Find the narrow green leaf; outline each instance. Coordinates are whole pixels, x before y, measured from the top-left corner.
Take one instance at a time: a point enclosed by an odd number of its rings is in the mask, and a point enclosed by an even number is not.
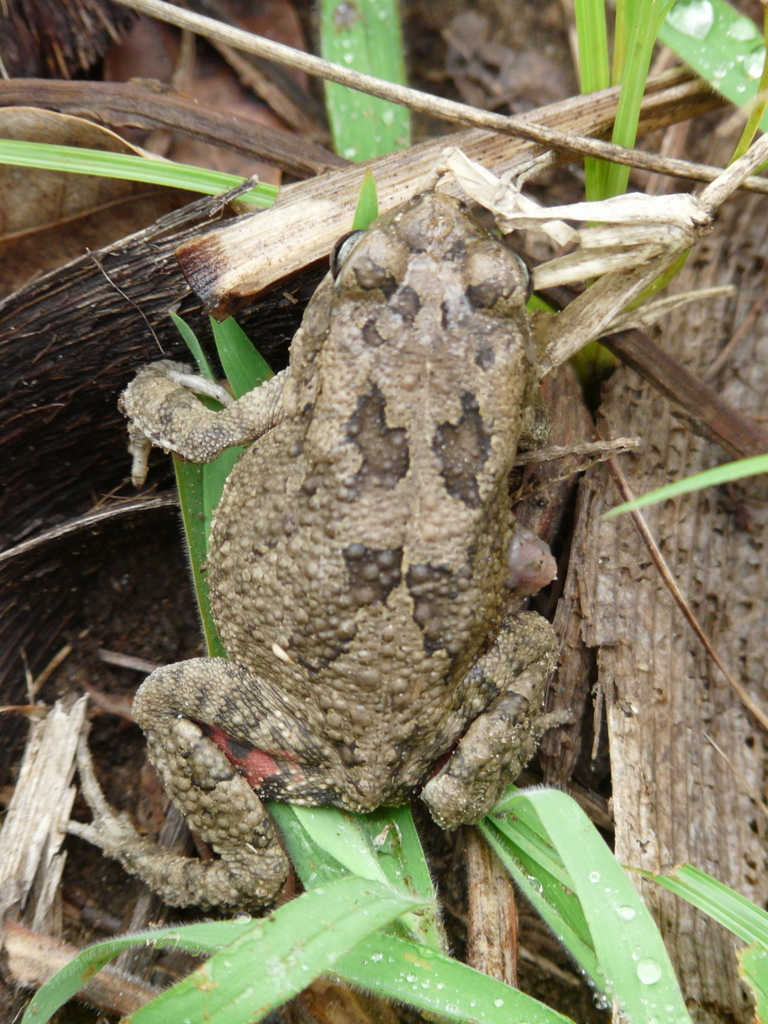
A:
[[[207,558],[209,517],[206,513],[207,504],[204,483],[204,467],[187,462],[174,455],[173,461],[191,572],[207,649],[210,657],[225,657],[226,653],[219,636],[212,616],[207,578],[202,568]]]
[[[84,951],[40,989],[25,1012],[24,1024],[43,1024],[80,986],[123,949],[138,945],[173,946],[196,952],[217,952],[201,968],[131,1016],[131,1021],[143,1024],[166,1024],[170,1020],[205,1020],[213,1024],[243,1024],[260,1018],[311,982],[365,936],[418,904],[415,900],[368,880],[345,878],[326,887],[306,893],[262,919],[239,922],[224,922],[148,932],[100,944]],[[262,970],[255,974],[254,963],[262,965]]]
[[[678,866],[670,875],[649,875],[660,885],[684,899],[711,917],[747,943],[761,943],[768,948],[768,913],[744,897],[705,872],[689,864]]]
[[[654,45],[661,25],[671,5],[671,0],[621,0],[617,10],[617,26],[621,23],[621,36],[625,50],[613,63],[621,79],[614,73],[613,84],[622,84],[611,141],[630,148],[635,143],[641,105]],[[629,167],[610,163],[605,176],[604,187],[604,197],[619,195],[626,191],[629,173]]]
[[[541,823],[529,827],[522,819],[527,813],[525,806],[518,804],[516,809],[523,812],[520,817],[510,814],[499,816],[495,811],[481,822],[479,828],[497,854],[515,882],[556,936],[574,958],[599,992],[606,989],[606,982],[597,959],[589,929],[580,904],[570,887],[570,878],[548,839],[543,834]]]
[[[214,461],[203,464],[203,502],[206,536],[209,538],[213,515],[221,499],[225,482],[244,450],[243,446],[235,446],[224,450]]]
[[[216,347],[224,372],[237,399],[272,376],[272,372],[247,336],[231,317],[219,324],[211,318]],[[204,510],[206,538],[209,534],[213,515],[220,501],[224,486],[228,477],[244,450],[243,446],[236,446],[226,450],[215,460],[203,465],[203,478]]]
[[[363,817],[365,825],[371,835],[378,856],[390,883],[394,885],[403,885],[410,894],[428,902],[434,900],[435,893],[429,866],[422,847],[410,808],[406,805],[394,808],[381,808]]]
[[[269,917],[253,922],[253,932],[240,937],[218,953],[192,974],[132,1015],[132,1024],[166,1024],[170,1020],[203,1020],[210,1024],[244,1024],[258,1020],[302,990],[371,932],[416,906],[416,901],[368,880],[349,877],[309,892],[281,907]]]
[[[243,447],[232,447],[214,461],[203,466],[195,466],[174,456],[174,464],[194,584],[205,638],[209,653],[212,657],[226,657],[226,652],[219,638],[211,612],[207,579],[202,568],[207,558],[209,533],[213,513],[219,502],[225,481],[243,451]],[[237,323],[230,318],[221,324],[213,322],[214,336],[223,366],[237,397],[271,375],[270,369]],[[201,374],[211,380],[217,379],[191,327],[175,314],[171,313],[173,321],[190,349]],[[210,408],[221,408],[213,399],[202,397],[202,401]]]
[[[762,473],[768,472],[768,454],[735,461],[702,472],[656,489],[644,495],[616,507],[603,514],[603,518],[609,519],[624,513],[666,500],[707,487],[719,485]]]
[[[405,77],[397,0],[321,0],[321,53],[326,60],[370,74],[394,83],[405,84]],[[408,109],[327,81],[324,85],[327,107],[336,151],[349,160],[360,161],[383,155],[410,145],[410,115]]]
[[[579,82],[582,93],[597,91],[608,87],[611,83],[605,7],[603,0],[575,0],[574,7],[579,59]]]
[[[168,314],[187,345],[197,364],[199,373],[208,380],[215,381],[216,377],[192,328],[179,316],[172,311]]]
[[[219,657],[226,656],[211,613],[209,589],[203,567],[207,559],[210,516],[210,498],[206,485],[204,467],[187,462],[174,455],[173,462],[192,577],[206,645],[210,656]],[[171,311],[170,316],[188,346],[202,376],[210,380],[216,380],[215,375],[194,332],[182,318]],[[202,400],[211,408],[220,408],[217,402],[207,398]]]
[[[755,1018],[756,1024],[765,1024],[768,1020],[768,949],[759,944],[736,951],[739,963],[739,972],[752,990],[755,1000]]]
[[[194,955],[212,954],[244,933],[252,930],[253,922],[248,919],[240,921],[209,922],[182,927],[149,930],[108,940],[86,948],[45,983],[32,999],[22,1019],[23,1024],[42,1024],[104,966],[126,949],[146,947],[165,947],[181,949]]]
[[[605,7],[603,0],[575,0],[574,6],[579,60],[579,83],[582,94],[600,90],[608,87],[611,83]],[[585,158],[585,195],[587,200],[596,200],[604,197],[604,183],[609,163],[593,158]]]
[[[437,951],[380,932],[365,939],[335,964],[333,971],[340,979],[416,1007],[422,1011],[460,1022],[476,1022],[480,1024],[513,1024],[520,1021],[529,1024],[572,1024],[570,1020],[536,1000]]]
[[[373,845],[359,815],[326,807],[306,807],[294,806],[293,812],[316,846],[330,854],[347,870],[352,874],[386,884],[386,877],[377,859]]]
[[[292,864],[305,889],[312,889],[329,883],[347,875],[347,870],[329,851],[316,844],[304,827],[296,812],[297,806],[271,801],[266,805],[280,832]]]
[[[731,164],[745,154],[754,141],[758,129],[761,123],[766,116],[766,109],[768,105],[768,67],[764,60],[762,73],[758,82],[756,96],[748,108],[748,116],[741,135],[730,161]],[[768,17],[764,16],[763,33],[763,43],[764,51],[768,41]]]
[[[605,87],[610,84],[622,85],[612,135],[612,142],[629,147],[634,145],[644,89],[656,36],[673,0],[617,0],[615,21],[613,70],[610,76],[604,7],[598,0],[576,0],[575,9],[579,52],[580,82],[582,92]],[[596,200],[620,194],[626,190],[630,168],[595,160],[585,161],[587,175],[585,188],[587,199]]]
[[[225,375],[231,386],[235,396],[239,398],[273,376],[271,369],[245,333],[233,318],[228,318],[220,323],[210,317],[215,342]]]
[[[234,319],[230,317],[221,323],[210,318],[218,354],[227,379],[236,397],[240,397],[272,375],[272,371]],[[204,514],[207,534],[209,532],[213,514],[220,501],[225,482],[244,450],[243,446],[236,446],[226,450],[215,461],[203,465]]]
[[[483,821],[498,831],[514,844],[521,853],[539,868],[547,872],[563,889],[569,889],[571,879],[551,841],[543,829],[540,821],[532,806],[515,799],[525,791],[510,786],[510,790]],[[590,937],[585,926],[583,933],[585,941]]]
[[[84,174],[141,182],[214,195],[241,185],[244,179],[238,176],[158,159],[91,149],[13,140],[0,140],[0,163],[69,173]],[[273,185],[259,184],[238,199],[266,208],[273,205],[278,189]]]
[[[565,794],[554,790],[523,792],[508,802],[514,808],[525,800],[530,803],[570,876],[573,889],[581,904],[606,984],[606,994],[617,999],[627,1017],[635,1024],[690,1024],[690,1020],[662,939],[649,912],[625,872],[612,855],[597,831],[577,804]]]
[[[416,941],[438,949],[442,949],[442,937],[429,869],[408,808],[380,809],[367,815],[350,813],[327,807],[310,808],[271,803],[269,807],[283,835],[293,864],[306,889],[342,875],[348,871],[356,875],[385,882],[426,904],[430,910],[405,915],[396,925]]]
[[[374,177],[370,170],[366,167],[358,198],[352,228],[354,230],[362,230],[368,227],[379,216],[377,189]]]

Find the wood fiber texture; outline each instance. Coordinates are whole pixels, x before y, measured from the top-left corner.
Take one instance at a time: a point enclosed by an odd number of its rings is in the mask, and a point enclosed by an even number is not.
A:
[[[669,595],[629,517],[605,522],[600,515],[620,500],[606,468],[598,467],[589,475],[571,567],[577,575],[585,642],[597,652],[598,683],[605,700],[611,759],[617,857],[624,865],[653,872],[667,871],[688,860],[763,907],[768,895],[764,817],[750,793],[763,793],[766,743],[763,733],[706,654]],[[768,516],[766,479],[756,478],[730,488],[710,489],[645,509],[644,515],[682,591],[721,657],[758,704],[768,708],[768,670],[764,655],[767,621],[765,553]],[[734,299],[692,303],[664,324],[659,343],[695,373],[701,376],[764,291],[768,237],[763,200],[736,200],[724,214],[716,230],[693,255],[676,286],[680,291],[732,282],[738,288]],[[633,371],[621,369],[605,389],[599,428],[604,437],[638,434],[648,442],[640,454],[624,457],[623,469],[636,495],[728,460],[716,446],[693,435],[669,401],[650,389]],[[737,975],[734,938],[688,905],[647,882],[640,886],[659,922],[695,1021],[748,1021],[752,1014]],[[713,383],[729,403],[750,416],[765,414],[768,390],[768,315],[764,311]]]

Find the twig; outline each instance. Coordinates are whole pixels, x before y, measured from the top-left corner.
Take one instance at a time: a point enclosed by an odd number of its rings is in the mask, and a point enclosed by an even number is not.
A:
[[[535,464],[546,463],[570,457],[596,457],[595,462],[600,462],[617,455],[624,454],[637,448],[644,442],[638,438],[619,438],[612,441],[582,442],[566,445],[550,445],[520,452],[513,463],[515,467]]]
[[[67,965],[80,951],[53,938],[28,929],[17,923],[9,921],[6,925],[5,942],[5,952],[8,972],[15,983],[24,987],[38,987]],[[134,1013],[151,999],[160,994],[161,990],[108,966],[101,969],[95,977],[90,978],[74,997],[106,1011],[123,1015]]]
[[[65,644],[49,661],[42,671],[31,681],[29,689],[29,696],[33,701],[37,694],[44,684],[53,674],[72,652],[73,648],[71,644]]]
[[[146,674],[152,673],[160,665],[156,662],[153,662],[146,659],[103,648],[99,648],[97,652],[99,659],[106,664]]]
[[[178,505],[178,497],[175,491],[165,493],[149,498],[142,498],[117,502],[104,508],[86,513],[50,528],[10,548],[0,551],[0,563],[27,554],[39,547],[69,535],[93,528],[106,521],[119,517],[158,508],[173,507]]]
[[[104,268],[97,255],[89,249],[86,250],[97,267],[104,277],[120,296],[133,307],[142,318],[155,341],[161,355],[165,355],[164,351],[157,335],[148,318],[138,304],[120,288],[110,276]]]
[[[728,766],[747,794],[761,810],[764,816],[768,819],[768,806],[761,798],[760,794],[754,787],[750,785],[743,773],[738,770],[733,762],[716,742],[710,734],[704,732],[704,737],[725,762]]]
[[[213,108],[167,89],[153,88],[151,83],[140,84],[29,79],[18,79],[0,83],[0,106],[23,106],[41,107],[88,118],[92,121],[118,127],[136,127],[148,130],[179,133],[206,143],[224,147],[276,166],[298,178],[308,177],[335,168],[347,166],[349,162],[305,137],[298,137],[292,132],[263,125],[249,118]]]
[[[714,388],[700,380],[644,333],[634,330],[606,336],[600,342],[657,389],[683,408],[694,424],[697,431],[712,439],[727,451],[739,459],[761,454],[768,448],[768,433],[750,418],[729,405]]]
[[[722,170],[675,159],[660,157],[599,140],[575,135],[532,122],[523,116],[507,117],[379,79],[329,62],[321,58],[177,7],[160,0],[117,0],[123,5],[181,28],[191,30],[210,39],[278,63],[290,66],[320,77],[444,120],[527,139],[555,149],[600,158],[650,171],[688,178],[692,177],[710,181],[722,174]],[[752,184],[759,182],[759,191],[768,191],[768,180],[752,179]]]

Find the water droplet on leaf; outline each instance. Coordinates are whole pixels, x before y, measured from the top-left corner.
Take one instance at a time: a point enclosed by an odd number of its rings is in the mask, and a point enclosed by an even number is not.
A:
[[[642,958],[637,965],[637,975],[642,984],[649,985],[657,983],[662,976],[662,969],[660,964],[654,958]]]
[[[672,27],[683,34],[696,39],[702,40],[706,38],[714,22],[714,10],[709,0],[689,0],[683,3],[678,2],[668,14],[667,21]]]

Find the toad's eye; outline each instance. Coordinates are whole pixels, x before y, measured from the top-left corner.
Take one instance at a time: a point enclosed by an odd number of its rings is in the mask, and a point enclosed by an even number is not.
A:
[[[357,242],[365,232],[362,230],[356,230],[347,233],[340,238],[335,244],[330,257],[330,268],[332,276],[336,279],[345,261]]]
[[[502,242],[506,249],[514,255],[519,262],[524,278],[526,282],[525,286],[526,302],[530,299],[533,294],[534,287],[533,280],[534,264],[529,258],[527,254],[510,244],[505,237]]]
[[[511,250],[490,239],[477,245],[468,253],[464,269],[467,297],[475,309],[496,309],[500,314],[505,307],[515,308],[524,306],[530,293],[531,277],[529,269],[520,256]]]
[[[389,298],[403,280],[408,266],[409,252],[404,243],[390,232],[379,227],[372,227],[364,231],[352,232],[337,243],[332,258],[332,267],[336,288],[346,292],[381,292],[385,298]]]

